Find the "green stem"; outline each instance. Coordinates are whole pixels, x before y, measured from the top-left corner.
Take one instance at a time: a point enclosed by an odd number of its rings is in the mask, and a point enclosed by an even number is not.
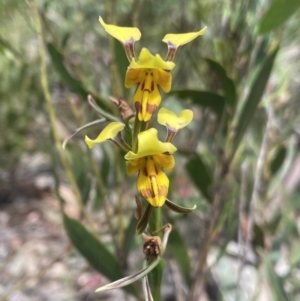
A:
[[[162,227],[162,226],[161,207],[156,207],[158,208],[153,208],[152,213],[149,220],[149,227],[150,235],[152,235],[152,233],[157,231],[161,229]],[[161,233],[158,234],[158,236],[162,237]]]
[[[122,247],[124,239],[124,226],[123,205],[123,200],[122,196],[124,192],[122,186],[123,178],[122,174],[121,167],[122,162],[120,160],[121,156],[120,155],[120,150],[116,148],[115,153],[115,173],[117,181],[116,190],[118,197],[117,213],[118,229],[117,239],[119,256],[120,256],[122,260],[124,260],[122,252]]]
[[[135,118],[133,131],[132,140],[132,151],[135,153],[137,153],[138,145],[138,135],[141,130],[141,123],[138,118],[137,115]]]
[[[162,259],[161,262],[150,272],[148,277],[151,290],[153,298],[156,301],[160,301],[161,299],[161,292],[160,294],[161,289],[162,273],[163,273],[164,263]],[[159,207],[157,208],[153,208],[152,213],[149,220],[149,228],[150,234],[151,236],[153,232],[160,230],[162,227],[162,221],[161,208]],[[157,235],[161,237],[161,233],[157,234]]]

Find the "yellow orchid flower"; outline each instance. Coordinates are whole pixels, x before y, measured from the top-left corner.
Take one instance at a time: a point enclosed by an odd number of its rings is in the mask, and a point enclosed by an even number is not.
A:
[[[103,21],[102,17],[99,17],[99,21],[104,28],[106,32],[112,36],[117,39],[123,44],[128,60],[131,61],[134,57],[134,53],[133,48],[134,42],[139,40],[141,36],[141,33],[138,28],[134,27],[121,27],[113,25],[107,24]]]
[[[125,125],[123,123],[119,122],[113,122],[109,124],[101,131],[101,132],[96,139],[92,140],[87,136],[85,136],[85,141],[88,146],[91,150],[95,145],[103,142],[107,140],[111,140],[115,142],[123,148],[124,148],[123,142],[124,142],[121,136],[119,138],[120,132],[124,129]],[[128,150],[127,147],[126,150]]]
[[[154,207],[160,207],[164,205],[168,192],[169,184],[169,180],[164,171],[164,169],[171,171],[175,164],[174,158],[171,154],[177,150],[175,146],[168,142],[160,142],[157,137],[157,130],[154,128],[138,133],[138,149],[137,153],[130,151],[125,155],[127,172],[130,177],[138,171],[137,188],[138,190],[149,203]]]
[[[199,36],[204,34],[206,30],[207,27],[204,27],[204,28],[197,32],[193,32],[181,34],[166,34],[162,41],[168,44],[168,52],[167,56],[166,61],[171,61],[174,59],[176,51],[177,51],[178,47],[188,43],[193,40]]]
[[[129,88],[135,85],[138,85],[133,98],[138,115],[138,119],[145,122],[149,121],[152,115],[160,104],[161,102],[161,97],[159,89],[160,86],[165,93],[169,92],[171,88],[172,78],[170,72],[176,65],[172,62],[165,62],[157,53],[154,57],[147,48],[143,48],[140,54],[137,62],[134,58],[131,62],[126,73],[125,82],[125,87]]]
[[[193,112],[190,110],[186,109],[181,111],[178,116],[172,111],[169,110],[165,108],[161,108],[158,112],[157,117],[158,123],[162,125],[166,126],[168,134],[166,141],[171,142],[174,138],[177,132],[181,129],[186,126],[192,121],[193,117]]]
[[[155,56],[150,53],[148,49],[144,48],[141,51],[138,60],[135,59],[133,48],[134,42],[140,39],[141,34],[138,28],[134,27],[121,27],[105,23],[101,17],[99,17],[99,21],[106,31],[109,34],[120,41],[123,45],[130,64],[126,73],[125,82],[126,89],[136,85],[138,85],[133,98],[137,113],[138,119],[145,122],[149,121],[151,117],[161,102],[160,88],[167,93],[171,90],[172,77],[170,72],[176,65],[172,62],[178,47],[187,43],[199,36],[205,33],[206,27],[197,32],[194,32],[182,34],[168,34],[163,38],[163,42],[166,42],[168,46],[168,52],[166,60],[163,60],[157,53]]]

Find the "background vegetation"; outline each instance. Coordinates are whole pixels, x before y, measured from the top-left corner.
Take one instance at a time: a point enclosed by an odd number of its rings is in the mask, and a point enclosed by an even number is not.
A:
[[[176,138],[179,151],[176,168],[172,175],[170,200],[189,207],[195,203],[198,207],[195,213],[185,216],[165,213],[165,220],[177,225],[171,235],[166,260],[166,278],[179,270],[179,279],[173,279],[176,288],[173,295],[163,290],[162,300],[239,300],[300,300],[300,257],[299,253],[300,217],[300,162],[299,151],[300,139],[299,71],[300,47],[299,34],[300,2],[291,0],[221,1],[154,0],[98,1],[89,0],[37,1],[1,0],[0,5],[0,107],[1,136],[0,143],[0,202],[3,209],[29,186],[38,189],[34,183],[39,174],[46,171],[54,178],[50,193],[56,193],[60,202],[64,226],[73,244],[95,270],[112,280],[139,268],[139,263],[132,264],[129,257],[137,250],[141,251],[141,242],[134,234],[136,222],[133,215],[134,203],[134,179],[127,179],[121,152],[108,143],[90,152],[84,143],[82,132],[73,137],[63,152],[61,145],[63,139],[77,128],[98,118],[96,113],[88,106],[87,95],[92,94],[101,108],[116,116],[118,112],[108,98],[112,95],[130,100],[133,91],[126,90],[123,85],[127,62],[121,44],[110,39],[98,22],[99,14],[108,23],[123,26],[136,26],[142,31],[142,40],[135,44],[137,54],[142,47],[147,47],[154,53],[166,54],[167,48],[161,40],[165,34],[195,31],[207,25],[207,34],[178,50],[173,75],[173,92],[165,96],[164,105],[177,111],[187,107],[193,109],[195,117],[193,123]],[[72,188],[76,202],[71,205],[77,209],[75,216],[69,213],[60,189],[64,184]],[[86,130],[90,137],[97,136],[107,121]],[[43,155],[42,164],[34,165],[31,160],[38,155]],[[125,291],[139,299],[135,286]]]

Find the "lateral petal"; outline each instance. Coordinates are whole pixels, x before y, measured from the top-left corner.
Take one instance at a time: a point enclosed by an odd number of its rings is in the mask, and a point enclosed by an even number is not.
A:
[[[119,132],[123,130],[125,126],[123,123],[119,122],[111,122],[113,123],[109,123],[101,132],[95,140],[91,139],[87,136],[85,136],[85,141],[89,148],[93,148],[95,145],[96,144],[101,143],[107,140],[112,139],[112,140],[116,137]]]
[[[139,29],[135,27],[123,27],[107,24],[103,21],[102,17],[99,17],[99,21],[104,28],[106,32],[112,36],[117,39],[122,43],[125,44],[129,42],[132,43],[139,40],[141,36],[141,33]]]
[[[137,172],[142,169],[145,165],[145,158],[141,158],[134,160],[126,161],[126,166],[127,174],[130,176],[134,175]]]
[[[169,110],[165,108],[161,108],[158,112],[157,119],[159,124],[163,125],[169,128],[171,128],[175,131],[177,131],[188,125],[192,120],[193,118],[193,112],[190,110],[186,109],[181,111],[178,116],[172,111]]]
[[[204,27],[204,28],[197,32],[193,32],[180,34],[166,34],[162,41],[168,44],[173,44],[177,49],[178,47],[188,43],[193,40],[199,36],[204,34],[206,30],[207,27]]]

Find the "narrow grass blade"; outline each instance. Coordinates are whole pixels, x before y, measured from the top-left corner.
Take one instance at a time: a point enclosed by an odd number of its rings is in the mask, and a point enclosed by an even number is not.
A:
[[[224,97],[212,92],[207,91],[191,90],[176,90],[178,91],[173,91],[168,94],[169,95],[175,95],[179,98],[184,99],[190,99],[194,104],[209,108],[213,110],[217,115],[221,115],[223,111],[225,105],[225,101]]]
[[[237,124],[236,129],[235,135],[233,141],[231,157],[233,156],[239,145],[254,115],[258,105],[262,97],[269,79],[273,65],[274,65],[275,59],[279,49],[278,45],[267,57],[263,63],[261,68],[254,81],[251,87],[250,92],[246,100]]]
[[[186,165],[186,170],[187,168],[188,173],[195,185],[200,191],[209,203],[211,203],[211,200],[210,187],[212,183],[212,177],[210,173],[202,160],[199,155],[195,155],[192,159],[190,159]]]
[[[215,61],[207,58],[205,60],[209,66],[217,75],[222,84],[222,87],[225,95],[225,99],[228,104],[230,107],[234,107],[236,103],[237,98],[235,85],[232,79],[228,77],[226,70],[224,69],[222,65]]]

